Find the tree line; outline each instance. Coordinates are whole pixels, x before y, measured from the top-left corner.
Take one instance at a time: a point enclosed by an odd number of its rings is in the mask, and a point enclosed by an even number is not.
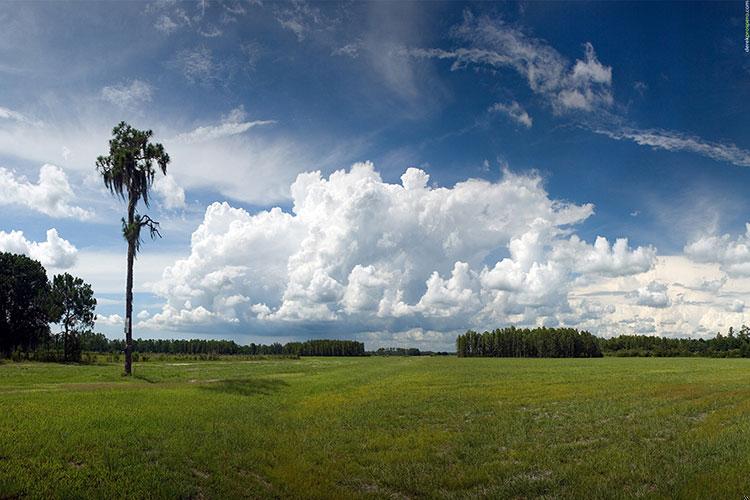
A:
[[[232,340],[198,339],[139,339],[132,339],[132,352],[162,354],[187,354],[191,355],[202,354],[233,355],[285,355],[308,356],[362,356],[366,354],[363,342],[348,340],[331,340],[323,339],[298,342],[263,344],[252,343],[245,345],[239,344]],[[124,352],[126,347],[125,339],[109,339],[100,333],[88,332],[81,336],[81,345],[84,351],[99,353],[115,353]]]
[[[687,356],[722,357],[750,357],[750,327],[743,325],[738,331],[731,326],[725,336],[719,332],[714,338],[707,339],[677,338],[658,337],[641,335],[626,335],[599,339],[600,348],[608,355],[617,356],[647,356],[664,357]]]
[[[512,326],[505,328],[480,333],[470,330],[464,334],[457,337],[456,344],[457,356],[462,357],[531,357],[535,358],[550,357],[602,357],[597,337],[586,331],[580,331],[570,328],[517,328]]]
[[[456,338],[457,356],[462,357],[600,357],[604,355],[626,357],[666,357],[689,356],[718,357],[750,357],[750,327],[743,325],[738,331],[731,326],[725,336],[719,332],[713,339],[674,338],[640,335],[623,335],[609,338],[597,337],[586,331],[580,331],[570,328],[546,328],[522,329],[511,327],[480,333],[470,330]]]

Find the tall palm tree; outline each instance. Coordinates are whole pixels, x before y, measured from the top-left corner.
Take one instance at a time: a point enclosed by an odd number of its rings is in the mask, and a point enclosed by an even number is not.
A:
[[[127,261],[126,306],[125,331],[126,340],[125,355],[125,375],[132,375],[132,310],[133,266],[136,255],[140,249],[142,227],[148,227],[151,238],[160,237],[159,224],[147,215],[142,215],[137,212],[137,206],[140,200],[149,208],[149,192],[153,184],[156,171],[154,165],[155,163],[165,176],[170,159],[162,145],[150,143],[149,140],[153,134],[151,130],[145,131],[138,130],[121,121],[113,130],[113,137],[109,142],[109,156],[98,156],[96,163],[97,171],[102,175],[105,185],[112,193],[127,202],[127,220],[122,218],[123,235],[128,244]]]

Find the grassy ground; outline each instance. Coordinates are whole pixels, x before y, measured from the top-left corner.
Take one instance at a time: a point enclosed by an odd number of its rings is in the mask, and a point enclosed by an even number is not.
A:
[[[661,497],[742,498],[750,489],[750,360],[614,358],[575,360],[422,358],[373,358],[356,358],[137,364],[132,380],[120,377],[120,365],[78,366],[24,363],[0,363],[0,497],[295,497],[300,498],[405,497]]]

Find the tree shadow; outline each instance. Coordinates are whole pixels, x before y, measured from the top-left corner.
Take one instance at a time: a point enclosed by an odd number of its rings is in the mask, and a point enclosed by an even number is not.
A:
[[[282,380],[272,379],[227,379],[199,386],[204,390],[244,396],[267,395],[274,393],[290,384]]]
[[[150,384],[154,384],[158,381],[155,379],[139,373],[133,373],[133,378],[137,379],[142,380]]]

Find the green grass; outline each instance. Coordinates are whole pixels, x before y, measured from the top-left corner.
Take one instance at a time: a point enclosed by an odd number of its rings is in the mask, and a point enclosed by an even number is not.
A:
[[[516,497],[597,498],[628,497],[741,498],[750,491],[750,360],[686,358],[522,359],[396,358],[372,357],[136,364],[134,379],[122,378],[120,365],[0,364],[0,497],[276,497],[295,498]]]

